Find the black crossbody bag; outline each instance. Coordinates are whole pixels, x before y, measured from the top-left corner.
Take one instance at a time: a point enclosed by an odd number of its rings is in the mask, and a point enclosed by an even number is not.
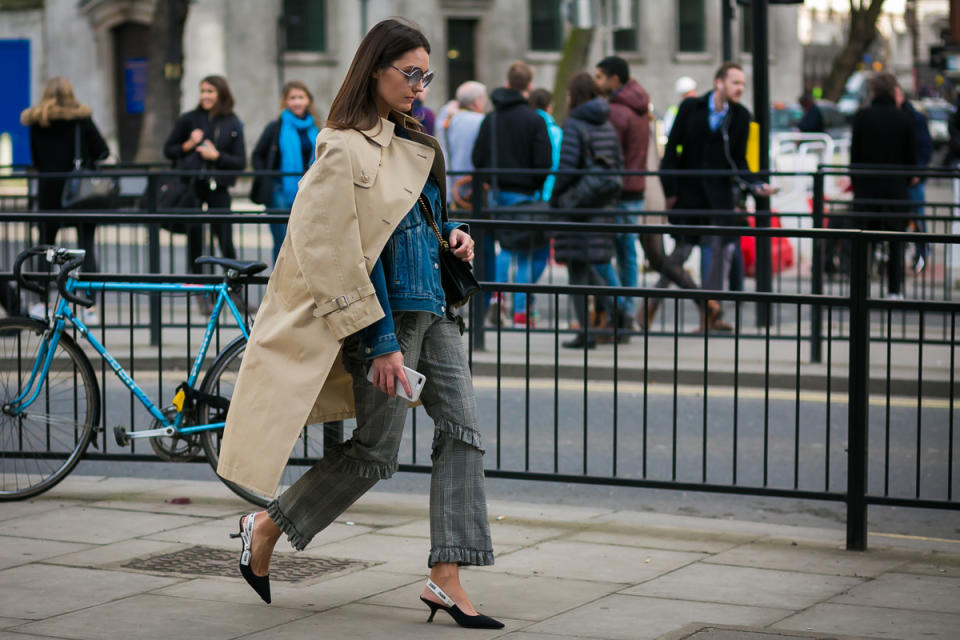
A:
[[[440,244],[439,257],[441,276],[441,282],[448,307],[453,308],[459,308],[466,304],[470,297],[481,291],[480,286],[473,274],[471,265],[453,254],[447,241],[443,238],[438,225],[434,219],[429,204],[421,193],[418,200],[422,214],[431,226]]]

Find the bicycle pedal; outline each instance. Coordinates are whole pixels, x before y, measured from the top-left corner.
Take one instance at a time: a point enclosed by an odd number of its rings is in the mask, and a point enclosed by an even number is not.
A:
[[[114,433],[117,444],[122,447],[126,447],[130,442],[130,438],[127,433],[126,429],[121,426],[115,426],[114,429]]]

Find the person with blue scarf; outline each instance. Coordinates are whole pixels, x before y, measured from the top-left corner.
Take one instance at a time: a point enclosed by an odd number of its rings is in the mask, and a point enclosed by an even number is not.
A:
[[[315,141],[319,132],[316,120],[313,97],[304,83],[297,81],[288,81],[282,89],[282,111],[280,117],[265,128],[252,154],[252,163],[255,170],[265,170],[282,171],[284,175],[262,182],[260,200],[273,209],[289,210],[296,196],[300,178],[314,160]],[[286,223],[269,224],[274,241],[273,254],[275,262],[286,234]]]

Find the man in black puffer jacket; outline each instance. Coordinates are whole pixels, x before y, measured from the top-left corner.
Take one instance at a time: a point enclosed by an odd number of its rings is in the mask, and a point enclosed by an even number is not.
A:
[[[583,72],[573,76],[568,83],[570,113],[563,126],[563,139],[558,170],[587,169],[591,155],[602,160],[610,170],[622,170],[623,164],[621,148],[616,131],[609,121],[610,107],[606,100],[602,99],[591,75]],[[567,266],[570,284],[585,284],[604,286],[608,283],[597,272],[596,265],[609,263],[615,254],[614,233],[556,233],[554,244],[555,260]],[[597,338],[587,333],[589,324],[586,312],[584,296],[570,296],[580,327],[580,332],[573,340],[562,343],[565,348],[595,348]],[[565,201],[564,194],[575,188],[582,176],[558,174],[551,199],[551,206],[558,207]],[[605,311],[611,322],[619,322],[620,328],[629,329],[631,324],[622,303],[616,306],[623,317],[613,320],[614,304],[609,296],[597,295],[595,299],[596,309]],[[599,205],[611,207],[610,215],[587,214],[563,217],[565,221],[607,223],[616,221],[616,195],[610,202]]]

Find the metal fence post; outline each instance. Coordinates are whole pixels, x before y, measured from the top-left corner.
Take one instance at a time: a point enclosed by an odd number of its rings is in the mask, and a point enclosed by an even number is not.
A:
[[[148,269],[151,274],[161,274],[159,228],[159,224],[152,223],[147,226],[148,234]],[[161,300],[159,295],[153,294],[149,296],[150,346],[156,346],[160,343],[161,325]],[[150,173],[147,177],[147,210],[152,213],[157,213],[158,208],[159,186],[156,174]]]
[[[856,236],[851,243],[850,284],[849,302],[850,312],[849,366],[848,370],[849,390],[847,465],[848,470],[847,487],[847,550],[863,551],[867,549],[867,505],[865,497],[867,485],[867,466],[869,391],[869,349],[870,327],[867,300],[869,294],[868,255],[868,241]]]
[[[482,290],[479,294],[473,296],[469,304],[469,316],[470,338],[472,349],[476,351],[485,351],[485,342],[484,319],[487,305],[485,304],[487,292]],[[475,258],[474,263],[475,275],[481,282],[484,278],[485,266],[488,260],[495,261],[496,255],[487,256],[486,243],[487,234],[493,233],[491,229],[472,229],[471,233],[475,242]],[[472,212],[470,217],[479,218],[483,215],[485,191],[482,187],[483,181],[480,175],[474,174],[472,178],[473,191],[471,197]]]
[[[825,205],[824,178],[823,169],[819,167],[813,175],[813,191],[812,214],[813,228],[822,229],[824,225],[824,211]],[[822,339],[823,329],[822,306],[814,303],[811,307],[811,362],[816,363],[822,362]],[[823,295],[823,241],[814,237],[812,245],[811,286],[813,295]]]

